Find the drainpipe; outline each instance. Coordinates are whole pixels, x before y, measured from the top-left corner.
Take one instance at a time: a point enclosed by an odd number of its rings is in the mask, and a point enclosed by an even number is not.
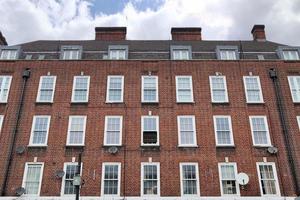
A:
[[[23,81],[21,90],[20,99],[17,109],[16,118],[16,122],[12,133],[10,145],[9,144],[8,159],[5,167],[4,174],[4,179],[1,190],[1,196],[5,196],[6,195],[7,185],[10,169],[12,163],[13,157],[13,151],[15,147],[16,139],[16,137],[18,133],[19,123],[23,106],[24,96],[27,80],[29,79],[30,75],[30,69],[28,68],[24,70],[22,75]]]
[[[299,182],[297,174],[297,167],[295,161],[294,163],[293,147],[292,140],[294,139],[290,137],[289,127],[288,124],[286,120],[286,114],[283,102],[281,89],[280,88],[279,79],[278,81],[277,73],[275,69],[270,69],[269,72],[270,78],[272,79],[274,86],[276,96],[277,106],[280,118],[281,125],[283,132],[285,144],[287,152],[288,160],[289,165],[295,187],[296,195],[298,196],[300,195],[300,191]]]

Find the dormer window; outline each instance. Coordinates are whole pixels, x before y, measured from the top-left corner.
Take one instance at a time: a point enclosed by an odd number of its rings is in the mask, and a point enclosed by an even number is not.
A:
[[[61,49],[61,59],[66,60],[76,60],[81,59],[82,47],[80,46],[62,46]]]
[[[128,46],[124,45],[113,45],[109,46],[109,59],[116,60],[123,60],[128,59]]]
[[[299,60],[300,54],[300,47],[279,47],[277,51],[278,53],[279,58],[283,60]]]
[[[11,60],[18,59],[19,49],[21,48],[17,47],[3,47],[1,48],[0,49],[0,59],[3,60]]]
[[[238,47],[236,46],[217,46],[216,50],[217,58],[220,60],[235,60],[239,59],[238,52]]]
[[[171,46],[171,59],[174,60],[188,60],[192,58],[191,53],[191,46]]]

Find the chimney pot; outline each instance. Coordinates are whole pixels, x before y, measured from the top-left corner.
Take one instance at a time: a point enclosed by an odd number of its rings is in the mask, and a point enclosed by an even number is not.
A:
[[[113,41],[126,40],[126,34],[127,30],[126,27],[96,27],[95,30],[95,40],[109,41]]]
[[[172,27],[171,30],[172,40],[179,41],[201,41],[202,39],[201,32],[201,28],[199,27]]]
[[[258,41],[266,41],[266,37],[265,30],[264,31],[265,27],[264,25],[254,25],[251,31],[253,38],[253,40]]]

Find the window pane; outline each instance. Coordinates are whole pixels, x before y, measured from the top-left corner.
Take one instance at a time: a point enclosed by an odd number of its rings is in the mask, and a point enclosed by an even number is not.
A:
[[[10,89],[11,76],[0,76],[0,102],[7,102],[9,87]]]
[[[259,168],[261,182],[261,186],[262,188],[263,194],[277,194],[276,185],[276,180],[274,175],[273,166],[271,165],[260,165]]]
[[[15,59],[17,58],[17,54],[18,50],[14,49],[2,49],[1,52],[1,59],[7,59],[7,60],[11,59]]]
[[[180,141],[181,145],[194,145],[196,143],[195,138],[194,121],[192,117],[181,117],[179,118],[180,128]]]
[[[150,77],[143,77],[143,90],[144,88],[143,95],[144,93],[143,100],[146,101],[156,101],[157,97],[156,96],[157,89],[156,87],[157,81],[156,77],[152,77],[148,76]]]
[[[155,131],[157,130],[156,123],[156,118],[145,118],[147,117],[143,118],[144,122],[143,125],[144,123],[144,131]]]
[[[293,100],[293,102],[300,102],[300,77],[298,76],[289,76],[288,79],[289,77],[289,82],[292,96]]]
[[[182,165],[182,172],[183,190],[183,194],[197,194],[197,183],[196,170],[196,166],[194,165]]]
[[[107,117],[106,132],[106,143],[107,145],[112,144],[120,144],[120,138],[121,122],[121,118],[119,117]]]
[[[73,100],[78,102],[83,101],[87,101],[88,97],[89,78],[90,77],[75,77],[74,90]]]
[[[72,117],[70,118],[71,122],[69,128],[69,144],[83,144],[84,131],[85,125],[85,118],[83,117]]]
[[[41,175],[41,169],[42,165],[38,164],[28,164],[27,167],[27,172],[25,182],[25,193],[28,194],[38,194],[39,192],[40,181]]]
[[[245,83],[246,89],[247,101],[250,102],[261,102],[262,100],[261,93],[261,89],[259,83],[259,78],[257,77],[245,77]]]
[[[253,131],[252,129],[254,139],[254,143],[258,145],[261,144],[261,145],[265,145],[269,143],[267,134],[268,134],[267,126],[264,118],[251,118],[252,127]]]
[[[287,60],[299,60],[299,55],[297,50],[284,50],[283,53],[284,59]]]
[[[77,165],[69,164],[71,165],[67,165],[65,173],[65,181],[64,194],[75,194],[75,187],[73,185],[73,180],[77,170]]]
[[[158,181],[157,166],[155,165],[145,165],[144,168],[143,182],[144,186],[143,190],[144,195],[156,195],[158,191],[157,189],[158,185]]]
[[[63,50],[63,59],[69,60],[72,59],[79,59],[79,50],[77,49],[67,49]]]
[[[34,128],[33,133],[33,137],[32,144],[46,144],[46,140],[48,129],[49,118],[47,117],[36,117],[35,120]]]
[[[118,170],[119,165],[105,165],[104,168],[104,194],[107,195],[117,195],[118,193],[118,177],[119,179]]]
[[[41,81],[40,92],[39,101],[52,101],[54,89],[54,84],[55,78],[54,76],[51,76],[47,77],[41,77]]]
[[[109,97],[108,95],[109,101],[121,101],[122,99],[122,77],[109,77]]]
[[[189,77],[178,77],[176,78],[177,86],[177,97],[179,102],[191,102],[193,100],[192,97],[192,91],[191,78]]]

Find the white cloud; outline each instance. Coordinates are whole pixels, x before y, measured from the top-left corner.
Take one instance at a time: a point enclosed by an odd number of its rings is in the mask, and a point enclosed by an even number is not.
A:
[[[160,7],[154,10],[148,9],[141,11],[136,9],[135,4],[144,0],[131,0],[120,13],[108,15],[100,13],[94,16],[91,12],[90,8],[93,2],[89,0],[65,0],[61,1],[55,0],[0,0],[0,29],[7,39],[9,44],[14,44],[43,39],[94,39],[94,26],[128,26],[128,39],[170,39],[170,28],[174,26],[195,26],[202,27],[203,39],[215,39],[222,40],[231,39],[235,40],[244,39],[251,39],[250,31],[253,25],[257,23],[262,23],[266,25],[267,38],[274,41],[294,45],[300,45],[300,40],[297,38],[300,33],[300,0],[270,0],[258,1],[236,0],[165,0]],[[158,3],[162,0],[157,0],[153,3]]]

